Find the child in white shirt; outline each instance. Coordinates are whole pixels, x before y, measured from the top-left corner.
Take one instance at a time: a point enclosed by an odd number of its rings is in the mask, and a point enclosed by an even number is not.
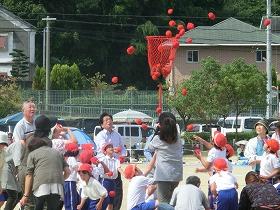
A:
[[[151,195],[155,189],[154,187],[150,188],[150,186],[154,183],[154,179],[143,176],[143,174],[141,170],[134,164],[130,164],[125,168],[124,173],[125,178],[129,179],[130,181],[128,189],[127,198],[127,210],[148,210],[155,209],[157,208],[159,204],[157,200],[153,200],[145,201],[146,193],[146,191],[148,191],[148,195]]]
[[[209,181],[211,192],[216,196],[217,200],[217,210],[237,210],[238,208],[238,195],[236,189],[238,185],[237,184],[236,178],[228,171],[227,172],[228,167],[227,160],[223,158],[216,158],[213,163],[213,167],[216,172],[213,176],[211,176]]]
[[[261,159],[260,164],[260,176],[265,179],[267,179],[271,184],[272,182],[272,178],[279,174],[280,170],[280,164],[279,160],[277,156],[277,153],[279,149],[279,143],[278,141],[274,139],[269,139],[271,140],[267,140],[264,145],[264,149],[265,151]]]
[[[64,204],[65,210],[69,210],[76,209],[78,204],[78,200],[77,183],[77,177],[78,163],[76,159],[79,153],[78,145],[75,143],[70,143],[65,145],[65,152],[64,156],[67,163],[71,172],[68,178],[65,180],[64,185]]]
[[[121,170],[120,161],[114,157],[114,148],[112,144],[105,144],[102,149],[105,156],[102,158],[101,159],[105,166],[107,166],[109,171],[104,170],[104,174],[100,177],[102,177],[100,181],[101,183],[106,189],[109,196],[108,197],[108,205],[107,210],[112,210],[113,208],[113,204],[115,195],[116,187],[116,180],[118,176],[118,171],[122,172]]]
[[[79,205],[77,207],[78,210],[82,209],[87,199],[88,199],[88,205],[86,209],[87,210],[95,209],[99,209],[106,210],[107,206],[107,202],[106,200],[107,194],[107,190],[96,180],[91,176],[92,170],[92,168],[90,164],[89,164],[84,163],[79,166],[78,172],[82,181],[82,186],[81,201]]]

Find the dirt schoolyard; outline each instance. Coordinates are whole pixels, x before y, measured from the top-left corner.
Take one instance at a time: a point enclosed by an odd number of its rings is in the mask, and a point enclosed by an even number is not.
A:
[[[201,184],[200,188],[204,191],[207,197],[208,188],[208,184],[209,174],[207,173],[195,173],[195,169],[202,166],[199,160],[194,157],[195,156],[187,155],[189,156],[184,156],[184,161],[185,163],[183,169],[183,181],[180,182],[180,185],[185,184],[185,181],[188,176],[195,175],[201,178]],[[252,167],[248,166],[238,166],[234,165],[233,168],[233,173],[236,178],[237,178],[239,187],[238,190],[239,196],[242,189],[245,185],[245,180],[244,180],[246,173],[250,171]],[[129,182],[123,177],[122,176],[124,192],[124,196],[121,210],[126,210],[126,202],[127,204],[126,198],[127,190]],[[143,169],[145,168],[147,163],[139,163],[137,164],[139,168]],[[230,158],[233,160],[233,164],[236,160],[236,157]],[[126,166],[126,164],[123,164],[122,166],[123,170]]]

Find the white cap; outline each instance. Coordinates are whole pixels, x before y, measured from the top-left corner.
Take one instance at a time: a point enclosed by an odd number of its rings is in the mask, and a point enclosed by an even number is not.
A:
[[[8,134],[6,132],[0,131],[0,144],[4,143],[8,145]]]

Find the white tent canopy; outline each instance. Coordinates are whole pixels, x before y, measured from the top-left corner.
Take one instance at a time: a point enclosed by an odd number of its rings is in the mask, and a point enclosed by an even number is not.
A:
[[[144,122],[152,122],[153,120],[153,118],[146,114],[142,112],[137,111],[129,109],[128,110],[120,112],[117,113],[113,115],[113,121],[116,122],[130,123],[135,122],[135,119],[141,119],[143,123]]]

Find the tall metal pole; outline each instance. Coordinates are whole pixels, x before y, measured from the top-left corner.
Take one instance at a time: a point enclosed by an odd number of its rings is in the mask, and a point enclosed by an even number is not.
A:
[[[46,50],[45,52],[46,48],[46,36],[45,38],[46,34],[46,30],[44,27],[43,32],[43,67],[45,70],[46,66],[46,59],[45,61],[46,57]]]
[[[271,60],[272,56],[271,39],[271,25],[270,23],[267,27],[267,34],[266,53],[266,63],[267,81],[267,102],[266,117],[267,119],[271,117],[272,111],[272,71],[272,67]],[[267,18],[271,19],[271,0],[267,0]]]
[[[41,19],[46,21],[46,51],[45,49],[46,57],[46,61],[45,59],[46,65],[46,104],[45,102],[46,108],[45,106],[46,111],[48,111],[49,99],[50,81],[50,36],[49,21],[53,21],[57,19],[55,18],[51,18],[48,16],[46,16],[48,17]]]

